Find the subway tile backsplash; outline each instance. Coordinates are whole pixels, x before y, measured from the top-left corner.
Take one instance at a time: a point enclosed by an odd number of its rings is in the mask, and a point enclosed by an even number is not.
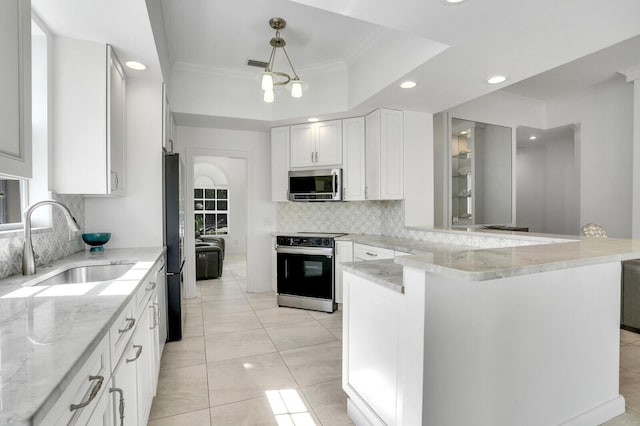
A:
[[[36,255],[36,265],[46,264],[58,259],[83,250],[85,246],[79,233],[69,241],[69,230],[63,214],[59,209],[53,206],[53,227],[52,231],[33,233],[32,238],[33,244]],[[0,239],[0,278],[4,278],[21,272],[22,251],[24,240],[23,236]],[[62,202],[68,207],[78,222],[81,228],[84,228],[84,202],[82,196],[52,194],[52,199]]]

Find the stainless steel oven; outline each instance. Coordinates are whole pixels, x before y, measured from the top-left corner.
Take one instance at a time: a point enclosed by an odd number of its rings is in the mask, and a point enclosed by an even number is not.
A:
[[[343,234],[311,235],[297,235],[278,236],[276,249],[277,255],[277,300],[279,306],[284,306],[330,312],[336,311],[334,283],[335,266],[334,251],[334,237]]]

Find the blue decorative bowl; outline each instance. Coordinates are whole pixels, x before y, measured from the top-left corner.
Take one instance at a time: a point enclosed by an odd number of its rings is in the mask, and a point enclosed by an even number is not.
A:
[[[90,253],[99,253],[104,251],[103,245],[107,243],[110,239],[112,233],[83,233],[82,238],[85,243],[91,246]]]

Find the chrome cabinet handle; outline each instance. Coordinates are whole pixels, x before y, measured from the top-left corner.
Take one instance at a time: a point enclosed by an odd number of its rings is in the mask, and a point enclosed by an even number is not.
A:
[[[368,255],[373,257],[377,257],[378,255],[377,253],[365,252]]]
[[[126,318],[127,324],[127,326],[123,329],[118,329],[119,334],[120,333],[124,333],[132,329],[135,324],[135,319],[133,318]]]
[[[142,345],[133,345],[133,349],[134,347],[136,350],[136,354],[134,358],[130,359],[126,359],[126,361],[127,363],[136,361],[140,356],[142,352]]]
[[[311,162],[314,162],[314,154],[315,153],[311,152]]]
[[[119,401],[119,410],[120,422],[120,426],[124,426],[124,416],[125,404],[123,394],[123,390],[119,388],[110,388],[109,391],[110,393],[115,392],[119,393],[120,396]]]
[[[154,304],[150,306],[153,310],[154,311],[153,315],[154,321],[153,326],[149,327],[150,331],[151,330],[155,329],[158,324],[157,319],[157,309],[154,302]]]
[[[103,376],[98,375],[96,376],[89,376],[89,381],[96,381],[92,388],[87,400],[82,402],[78,404],[70,404],[70,412],[78,409],[83,408],[92,402],[92,401],[97,395],[101,387],[104,380]]]
[[[156,282],[154,281],[155,282],[150,282],[150,286],[145,288],[145,290],[149,291],[154,290],[157,286]]]

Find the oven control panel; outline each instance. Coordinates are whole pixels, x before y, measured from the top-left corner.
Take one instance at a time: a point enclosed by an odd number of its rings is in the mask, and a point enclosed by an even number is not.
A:
[[[333,238],[322,237],[306,236],[277,236],[276,241],[278,246],[288,246],[311,247],[334,247],[334,242]]]

